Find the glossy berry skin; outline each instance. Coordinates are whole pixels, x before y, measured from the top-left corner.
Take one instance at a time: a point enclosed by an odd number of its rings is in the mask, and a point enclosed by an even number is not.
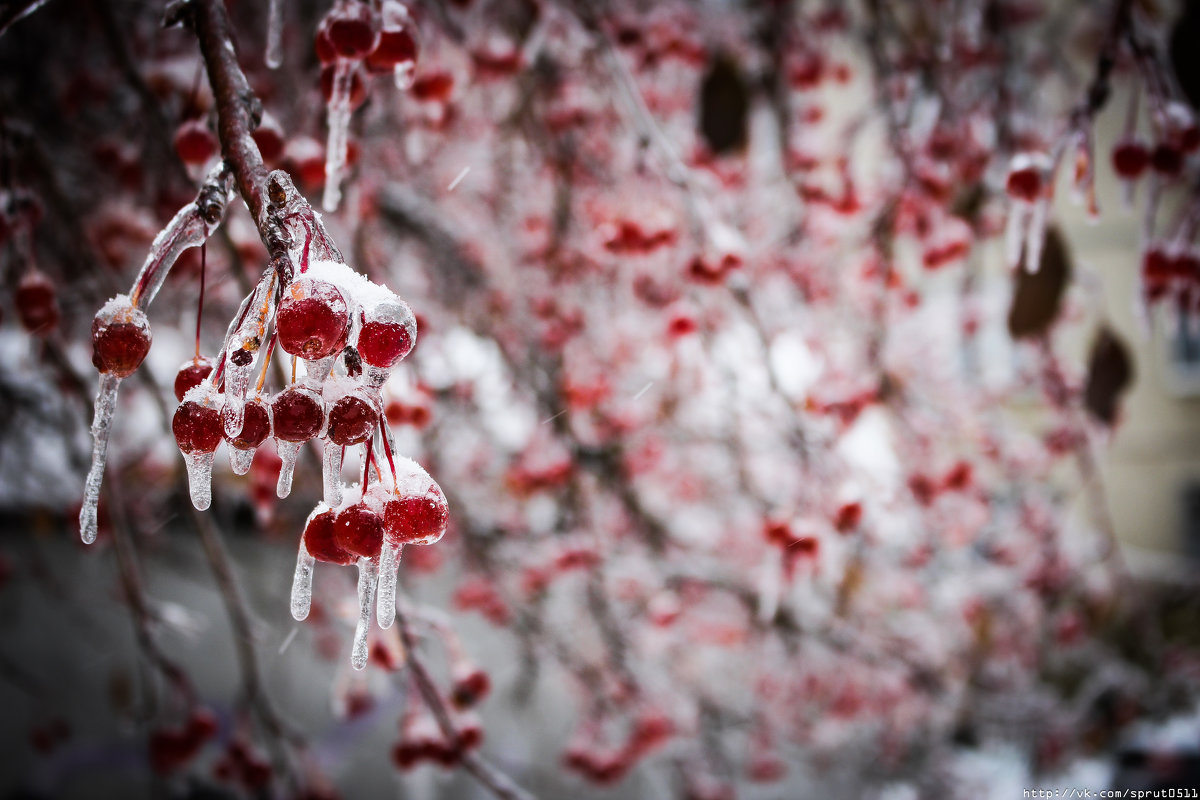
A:
[[[448,507],[439,489],[432,487],[426,495],[395,498],[386,501],[384,508],[385,531],[389,541],[394,547],[409,544],[431,544],[439,540],[445,532],[448,520]]]
[[[324,423],[324,411],[318,395],[311,390],[303,387],[292,387],[281,392],[271,403],[271,412],[275,438],[291,442],[303,442],[314,438],[320,431]]]
[[[329,44],[337,56],[349,59],[363,59],[377,46],[380,37],[378,17],[367,2],[340,2],[326,18],[323,23]]]
[[[357,347],[360,356],[365,363],[381,369],[388,369],[405,357],[412,349],[413,343],[409,328],[398,322],[377,320],[366,322],[360,330]]]
[[[385,74],[393,72],[396,67],[414,63],[418,56],[419,47],[407,26],[398,29],[382,31],[378,43],[365,59],[365,65],[368,71],[377,74]]]
[[[1015,199],[1031,203],[1036,201],[1042,193],[1043,183],[1041,172],[1034,167],[1025,167],[1011,171],[1006,183],[1007,193]]]
[[[35,334],[47,334],[58,325],[60,314],[54,285],[44,273],[34,270],[23,276],[18,284],[15,294],[15,305],[21,325],[29,332]]]
[[[333,510],[327,510],[310,519],[303,534],[304,547],[316,560],[341,565],[348,565],[355,562],[355,556],[338,545],[336,539],[336,520],[337,516]]]
[[[201,120],[194,119],[183,122],[175,133],[174,140],[175,149],[181,160],[185,163],[191,165],[203,165],[216,154],[218,148],[217,139],[209,129]]]
[[[1130,140],[1118,144],[1114,149],[1112,155],[1113,168],[1119,177],[1128,180],[1134,180],[1144,174],[1150,163],[1150,153],[1147,147],[1139,141]]]
[[[172,429],[180,450],[186,454],[210,453],[215,451],[222,438],[220,415],[217,409],[205,406],[193,401],[183,402],[177,409],[172,420]]]
[[[148,321],[142,311],[129,306],[119,310],[107,318],[98,313],[92,324],[93,365],[102,372],[123,378],[132,373],[142,362],[150,349],[151,337]]]
[[[362,502],[349,506],[337,514],[335,526],[335,543],[344,550],[357,556],[373,558],[379,555],[384,537],[384,521],[379,515]]]
[[[349,333],[350,321],[348,304],[345,297],[337,287],[330,283],[309,278],[301,278],[288,286],[280,303],[277,316],[278,345],[288,354],[315,361],[335,354],[345,346]]]
[[[182,402],[184,395],[191,389],[198,385],[213,372],[213,362],[206,357],[198,357],[183,364],[177,373],[174,383],[174,392],[178,401]]]
[[[263,399],[256,397],[247,401],[244,407],[243,423],[241,432],[235,437],[230,437],[224,433],[224,420],[227,413],[226,409],[222,409],[222,432],[225,439],[232,447],[241,450],[253,449],[259,447],[271,433],[271,422],[268,409]]]
[[[327,437],[336,444],[343,446],[355,445],[367,441],[373,433],[379,418],[379,410],[366,399],[355,394],[350,394],[340,398],[329,410]]]

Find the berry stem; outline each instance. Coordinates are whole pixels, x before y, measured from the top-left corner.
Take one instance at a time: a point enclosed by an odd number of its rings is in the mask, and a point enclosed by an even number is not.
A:
[[[205,292],[206,272],[206,242],[200,245],[200,284],[197,313],[195,340],[195,360],[198,361],[200,356],[200,346],[201,324]]]

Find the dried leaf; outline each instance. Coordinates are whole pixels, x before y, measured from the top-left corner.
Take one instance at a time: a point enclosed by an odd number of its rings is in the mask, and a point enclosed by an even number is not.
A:
[[[1062,298],[1072,271],[1070,254],[1065,240],[1058,228],[1053,226],[1047,229],[1040,267],[1037,272],[1032,273],[1018,267],[1014,272],[1015,284],[1012,303],[1008,317],[1008,327],[1013,338],[1030,338],[1042,335],[1048,330],[1059,314]]]
[[[747,137],[747,123],[749,107],[749,90],[738,66],[729,56],[722,54],[715,57],[703,79],[700,91],[699,130],[709,149],[716,154],[724,154],[745,148]]]
[[[1084,405],[1095,418],[1107,425],[1111,426],[1116,422],[1119,398],[1132,382],[1134,375],[1133,364],[1126,345],[1106,326],[1100,329],[1093,344],[1089,362],[1087,380],[1084,395]]]

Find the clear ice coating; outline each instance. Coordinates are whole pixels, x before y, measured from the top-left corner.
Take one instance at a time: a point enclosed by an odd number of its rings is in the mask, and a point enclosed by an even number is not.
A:
[[[313,573],[315,560],[307,551],[302,537],[300,541],[290,600],[290,608],[293,618],[299,621],[305,620],[309,614],[311,606]],[[313,512],[314,515],[323,509],[319,508]]]
[[[325,173],[326,178],[322,202],[322,209],[327,212],[336,211],[341,201],[340,181],[346,163],[348,144],[348,131],[351,114],[351,92],[355,63],[345,59],[338,59],[336,64],[331,95],[327,108],[327,122],[328,132]]]
[[[322,465],[323,475],[324,501],[327,505],[336,508],[342,504],[342,482],[341,477],[343,458],[343,447],[327,439],[324,443]]]
[[[291,491],[294,469],[298,454],[302,443],[276,439],[277,451],[282,463],[280,469],[277,485],[277,496],[281,499],[287,498]]]
[[[135,281],[131,296],[136,307],[145,311],[161,287],[170,269],[185,249],[202,245],[212,233],[220,222],[220,218],[211,223],[205,220],[204,213],[199,204],[200,199],[207,197],[210,201],[218,203],[222,214],[233,187],[232,174],[223,161],[216,164],[206,177],[197,200],[182,207],[168,224],[157,235],[151,245],[145,261]]]
[[[1021,267],[1021,258],[1025,241],[1025,229],[1026,219],[1031,213],[1024,203],[1012,203],[1007,221],[1005,233],[1005,254],[1006,262],[1010,269],[1015,269]]]
[[[268,21],[265,61],[266,66],[272,69],[277,69],[282,63],[282,6],[283,0],[269,0]]]
[[[250,469],[256,450],[255,448],[240,449],[230,446],[229,450],[231,470],[237,475],[245,475]]]
[[[380,627],[386,629],[391,626],[395,618],[397,578],[398,569],[402,548],[394,548],[385,540],[381,549],[379,564],[379,575],[376,617]]]
[[[211,478],[215,457],[215,451],[206,453],[184,453],[183,457],[185,462],[188,478],[190,498],[195,508],[202,511],[208,509],[211,504]]]
[[[275,274],[269,269],[264,275],[240,312],[235,326],[227,337],[224,350],[225,407],[227,411],[223,416],[225,433],[232,437],[239,434],[243,428],[245,402],[254,369],[254,358],[264,341],[268,320],[273,312],[275,299]]]
[[[379,578],[379,564],[377,560],[368,558],[360,558],[358,562],[359,573],[357,590],[359,605],[359,610],[351,656],[352,667],[357,670],[365,669],[368,657],[367,637],[370,625],[370,620],[375,597],[375,593]]]
[[[97,510],[106,459],[108,443],[118,390],[121,378],[102,372],[94,408],[94,417],[91,429],[93,440],[93,452],[91,466],[86,480],[84,498],[79,517],[81,538],[86,545],[95,542],[98,528]]]

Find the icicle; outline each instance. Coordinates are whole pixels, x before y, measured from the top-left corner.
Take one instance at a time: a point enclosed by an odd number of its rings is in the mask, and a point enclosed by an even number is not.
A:
[[[118,390],[121,379],[110,374],[102,373],[94,408],[94,417],[91,429],[93,440],[93,452],[91,468],[86,480],[84,500],[80,513],[80,529],[82,541],[87,544],[94,543],[98,528],[97,513],[101,484],[105,467],[108,443]]]
[[[237,475],[245,475],[250,469],[256,451],[254,448],[242,449],[231,447],[229,448],[231,470]]]
[[[394,549],[391,544],[385,540],[382,546],[380,558],[378,592],[376,616],[380,628],[386,629],[391,626],[395,618],[396,602],[397,573],[403,546]]]
[[[337,356],[330,356],[319,360],[304,360],[305,372],[304,383],[320,392],[325,382],[330,375]]]
[[[368,656],[367,639],[375,593],[379,577],[379,565],[377,559],[360,558],[358,562],[359,573],[358,588],[359,611],[351,657],[351,663],[354,669],[361,670],[365,668]]]
[[[1030,214],[1030,218],[1026,232],[1025,255],[1025,268],[1028,274],[1036,274],[1041,267],[1041,257],[1045,239],[1049,204],[1048,200],[1043,197],[1034,204]]]
[[[187,470],[190,496],[194,507],[202,511],[208,509],[211,503],[211,474],[215,459],[215,452],[207,453],[184,453],[183,456]]]
[[[282,462],[277,485],[277,496],[281,499],[288,497],[291,491],[294,467],[302,443],[277,440],[277,452]]]
[[[265,65],[271,69],[276,69],[282,65],[282,0],[269,0],[267,39],[265,57]]]
[[[299,621],[305,620],[310,612],[312,592],[312,583],[315,560],[308,552],[301,537],[291,593],[290,608],[293,618]]]
[[[348,131],[351,115],[350,94],[353,82],[354,62],[344,59],[338,59],[333,80],[332,94],[328,103],[327,116],[328,137],[326,152],[325,184],[322,205],[325,212],[335,212],[341,200],[340,183],[342,172],[345,166],[348,144]]]
[[[342,504],[342,482],[341,477],[343,457],[343,447],[327,439],[324,444],[322,469],[323,473],[324,494],[323,498],[325,503],[331,507],[336,508]]]

